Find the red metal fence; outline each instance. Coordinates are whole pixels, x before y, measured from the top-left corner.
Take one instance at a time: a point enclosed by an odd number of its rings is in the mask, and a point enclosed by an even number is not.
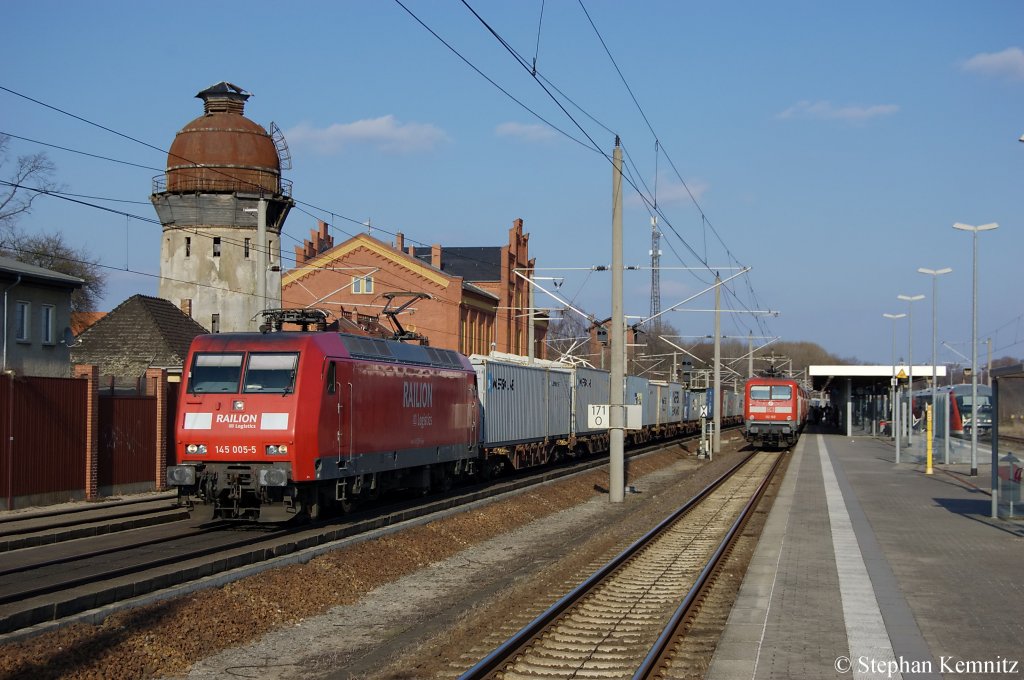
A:
[[[0,375],[0,500],[0,509],[84,499],[93,499],[105,494],[126,493],[165,488],[164,469],[168,461],[173,462],[174,403],[178,384],[167,384],[165,371],[152,369],[140,384],[147,395],[122,396],[100,395],[98,376],[94,367],[78,366],[75,373],[81,377],[64,379]]]
[[[49,494],[72,493],[83,488],[86,456],[86,425],[87,387],[86,381],[66,379],[0,375],[0,487],[0,493],[9,500],[14,497],[38,498]]]
[[[125,486],[146,483],[152,484],[154,480],[154,445],[156,434],[156,396],[99,396],[98,485],[102,492]]]

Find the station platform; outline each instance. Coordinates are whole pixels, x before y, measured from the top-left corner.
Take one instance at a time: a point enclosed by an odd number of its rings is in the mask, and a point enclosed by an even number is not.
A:
[[[895,464],[894,448],[888,439],[807,433],[799,441],[706,677],[715,680],[815,678],[1024,678],[1024,523],[990,519],[989,467],[980,465],[977,477],[968,477],[969,466],[937,466],[930,476],[918,462]]]

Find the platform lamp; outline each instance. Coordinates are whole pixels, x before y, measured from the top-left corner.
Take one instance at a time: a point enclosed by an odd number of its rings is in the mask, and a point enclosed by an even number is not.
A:
[[[909,375],[908,383],[910,395],[910,404],[909,415],[910,421],[908,429],[908,438],[907,440],[908,446],[913,444],[913,365],[912,350],[913,346],[912,331],[912,303],[924,299],[925,296],[921,294],[911,296],[900,294],[896,298],[908,302],[908,353]]]
[[[905,313],[894,314],[884,313],[882,316],[893,321],[892,328],[892,350],[891,407],[890,430],[893,438],[897,437],[897,418],[896,387],[897,383],[896,374],[896,320],[906,317]],[[899,446],[896,447],[897,455],[896,462],[899,463]]]
[[[932,276],[932,351],[931,357],[932,373],[931,393],[932,417],[934,421],[937,405],[937,389],[936,360],[937,352],[936,348],[937,342],[937,280],[938,276],[953,272],[951,268],[946,267],[941,269],[918,268],[918,272]],[[932,439],[926,443],[928,447],[932,447],[934,440],[934,426],[932,429]]]
[[[978,232],[993,230],[999,227],[997,223],[992,223],[976,226],[959,223],[955,223],[952,228],[972,232],[973,249],[972,320],[972,377],[971,382],[972,386],[971,449],[971,476],[977,476],[978,401],[977,392],[977,238]]]

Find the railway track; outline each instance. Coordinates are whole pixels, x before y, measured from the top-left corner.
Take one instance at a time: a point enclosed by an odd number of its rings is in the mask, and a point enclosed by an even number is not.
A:
[[[760,498],[784,454],[758,454],[745,459],[648,533],[461,676],[462,680],[501,678],[505,680],[557,678],[630,678],[664,677],[670,664],[673,650],[714,571]]]
[[[606,464],[603,458],[468,488],[442,497],[387,506],[341,518],[267,532],[266,525],[230,525],[185,523],[176,528],[166,527],[102,538],[114,543],[98,547],[84,541],[54,545],[39,544],[34,548],[0,554],[0,636],[10,639],[34,633],[77,615],[87,621],[99,621],[111,611],[195,589],[199,580],[215,586],[289,561],[302,562],[334,548],[337,541],[368,535],[410,522],[421,522],[487,500]],[[666,447],[664,443],[631,453],[637,455]]]
[[[173,505],[173,494],[164,495],[135,501],[98,503],[67,509],[14,513],[0,520],[0,553],[52,544],[185,520],[189,518],[188,511]]]

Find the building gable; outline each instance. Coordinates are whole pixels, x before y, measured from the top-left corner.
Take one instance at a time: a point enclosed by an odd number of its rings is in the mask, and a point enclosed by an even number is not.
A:
[[[146,369],[152,367],[158,368],[179,369],[183,364],[190,344],[195,336],[207,333],[206,329],[166,300],[143,295],[136,295],[129,298],[82,333],[77,344],[71,351],[74,363],[99,365],[101,374],[133,379],[144,374]]]
[[[359,234],[351,239],[323,253],[310,261],[306,262],[304,267],[290,271],[283,278],[282,287],[297,283],[321,270],[329,269],[334,262],[341,261],[352,254],[362,249],[428,280],[442,288],[447,288],[452,282],[453,278],[414,258],[399,252],[391,247],[363,234]]]

